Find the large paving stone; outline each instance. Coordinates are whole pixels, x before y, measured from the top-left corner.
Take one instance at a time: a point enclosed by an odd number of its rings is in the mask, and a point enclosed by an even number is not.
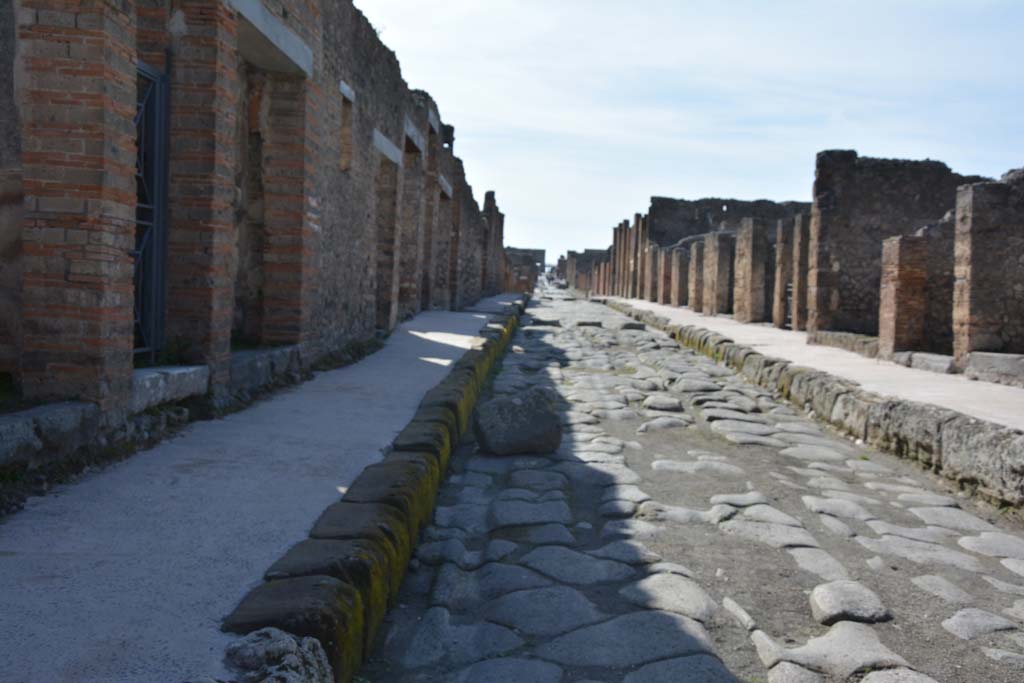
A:
[[[785,525],[732,519],[723,522],[718,526],[724,532],[741,538],[766,544],[776,548],[805,547],[817,548],[819,544],[805,529]]]
[[[951,633],[964,640],[969,640],[995,632],[1011,630],[1018,628],[1017,624],[998,615],[976,608],[963,608],[951,617],[942,622],[942,627]]]
[[[935,544],[923,542],[891,535],[885,535],[878,539],[872,539],[861,536],[857,536],[855,540],[866,548],[875,553],[892,555],[904,558],[917,563],[927,565],[944,565],[951,566],[971,572],[982,572],[982,567],[978,560],[973,556]]]
[[[618,669],[626,669],[658,660],[713,653],[713,646],[707,633],[700,623],[681,615],[655,611],[643,611],[617,617],[601,624],[585,627],[557,638],[538,647],[536,651],[541,658],[569,666],[606,667]]]
[[[828,514],[836,517],[853,519],[863,521],[875,519],[875,515],[866,510],[858,504],[848,500],[810,496],[803,496],[802,500],[804,504],[810,511],[822,514]]]
[[[430,608],[417,625],[416,631],[402,655],[402,665],[408,668],[415,668],[441,662],[452,664],[464,664],[506,653],[521,646],[525,642],[506,627],[484,622],[465,625],[453,624],[448,610],[442,607]]]
[[[861,683],[938,683],[935,679],[907,668],[899,668],[882,671],[878,671],[869,673],[862,679]]]
[[[984,532],[976,537],[963,537],[957,543],[962,547],[975,552],[997,558],[1009,558],[1024,560],[1024,539],[1009,534],[998,532]]]
[[[730,672],[720,660],[713,656],[701,654],[686,657],[670,659],[646,665],[630,673],[623,679],[623,683],[739,683],[740,679]]]
[[[662,557],[646,548],[643,544],[630,540],[622,540],[613,542],[594,550],[588,551],[588,554],[604,559],[609,559],[628,564],[636,565],[651,564],[661,561]]]
[[[511,487],[542,491],[565,488],[569,482],[563,474],[558,472],[539,470],[520,470],[511,473],[506,484]]]
[[[837,462],[845,460],[845,456],[834,449],[829,447],[814,445],[799,445],[786,448],[779,454],[797,459],[811,461],[818,461]]]
[[[449,679],[450,683],[560,683],[562,679],[562,669],[556,665],[533,659],[509,658],[497,658],[476,663],[460,671]]]
[[[657,573],[622,588],[618,593],[625,599],[639,606],[653,609],[664,610],[681,614],[706,624],[718,610],[717,605],[695,581],[673,573]]]
[[[598,558],[560,546],[543,546],[532,551],[521,559],[521,563],[559,581],[572,584],[585,585],[629,579],[635,574],[635,570],[627,564],[617,561]]]
[[[582,463],[566,462],[557,465],[554,469],[565,474],[574,482],[578,484],[602,486],[638,484],[642,479],[635,471],[624,465],[609,463]]]
[[[774,653],[777,660],[789,661],[804,667],[831,675],[837,680],[845,680],[857,672],[866,670],[908,666],[904,659],[890,650],[880,641],[876,632],[871,626],[849,621],[841,621],[831,627],[825,635],[809,640],[805,645],[795,648],[778,650]],[[763,654],[759,647],[759,654]]]
[[[842,620],[869,623],[885,621],[891,618],[890,612],[885,608],[877,594],[862,584],[854,581],[843,580],[819,585],[812,592],[809,599],[814,619],[823,624],[830,625]]]
[[[532,570],[521,566],[495,562],[487,564],[473,572],[464,571],[452,564],[446,564],[439,571],[430,598],[433,605],[445,606],[454,611],[462,611],[511,592],[553,585],[551,580]]]
[[[535,636],[550,636],[557,635],[609,618],[578,590],[565,586],[552,586],[544,588],[512,592],[483,606],[480,613],[488,620],[512,628],[519,632]]]
[[[920,589],[937,597],[948,603],[955,604],[970,604],[975,600],[970,594],[943,577],[936,575],[923,575],[911,579],[912,583]]]
[[[572,514],[567,504],[563,501],[553,501],[536,503],[516,500],[500,500],[494,502],[491,507],[490,518],[495,528],[519,525],[534,525],[552,523],[568,524],[573,520]]]
[[[924,521],[926,524],[969,531],[993,531],[997,530],[991,524],[959,508],[941,507],[920,507],[908,509],[909,511]]]
[[[848,573],[844,565],[827,552],[818,548],[788,548],[787,553],[791,555],[801,569],[814,574],[827,581],[835,581],[847,579]]]

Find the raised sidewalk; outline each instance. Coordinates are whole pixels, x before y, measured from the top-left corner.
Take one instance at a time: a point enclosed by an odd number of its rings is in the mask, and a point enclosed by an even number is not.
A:
[[[43,497],[30,499],[24,510],[0,524],[0,634],[6,654],[1,679],[29,683],[168,682],[231,677],[223,663],[224,649],[234,637],[220,631],[222,621],[251,589],[261,584],[264,572],[287,549],[304,538],[325,507],[334,503],[365,467],[381,460],[382,452],[413,417],[425,393],[448,375],[450,369],[470,348],[491,313],[505,312],[515,295],[487,299],[467,312],[427,312],[400,326],[381,350],[354,365],[327,372],[223,419],[191,424],[177,437]]]
[[[907,367],[893,362],[868,358],[852,352],[828,346],[807,345],[807,333],[776,328],[768,324],[745,324],[728,317],[703,315],[684,307],[676,307],[639,300],[607,297],[608,301],[619,301],[637,309],[650,311],[669,320],[671,324],[702,327],[728,337],[735,342],[752,348],[760,353],[824,371],[860,385],[865,390],[880,394],[938,406],[1011,428],[1024,430],[1024,388],[970,380],[961,375],[947,375]]]

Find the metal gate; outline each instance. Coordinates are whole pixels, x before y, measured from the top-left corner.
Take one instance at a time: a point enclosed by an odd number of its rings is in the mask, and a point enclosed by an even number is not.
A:
[[[166,288],[168,131],[169,107],[169,79],[167,73],[162,73],[143,63],[139,63],[137,75],[138,98],[135,119],[137,146],[136,174],[137,200],[134,258],[134,345],[137,362],[152,363],[163,346]]]

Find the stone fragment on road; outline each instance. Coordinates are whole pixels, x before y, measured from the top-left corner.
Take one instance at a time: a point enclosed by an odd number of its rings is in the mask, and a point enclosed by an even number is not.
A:
[[[854,581],[842,580],[819,585],[812,592],[809,599],[814,619],[825,625],[830,625],[843,620],[867,623],[874,623],[891,619],[891,614],[884,606],[876,593],[860,583]]]
[[[514,396],[494,398],[481,404],[475,412],[474,430],[482,452],[498,455],[508,455],[538,453],[552,453],[558,449],[562,435],[561,421],[550,398],[544,391],[535,388]]]

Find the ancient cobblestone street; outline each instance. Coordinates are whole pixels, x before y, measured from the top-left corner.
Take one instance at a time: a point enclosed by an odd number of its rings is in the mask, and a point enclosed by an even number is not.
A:
[[[715,362],[600,304],[568,298],[564,291],[544,290],[527,312],[491,388],[496,396],[544,386],[557,398],[565,428],[561,448],[552,456],[495,457],[478,454],[471,440],[462,442],[394,609],[361,676],[372,682],[482,681],[673,683],[862,681],[866,683],[1012,682],[1024,679],[1024,537],[1019,522],[950,490],[946,483],[907,462],[846,440]]]

